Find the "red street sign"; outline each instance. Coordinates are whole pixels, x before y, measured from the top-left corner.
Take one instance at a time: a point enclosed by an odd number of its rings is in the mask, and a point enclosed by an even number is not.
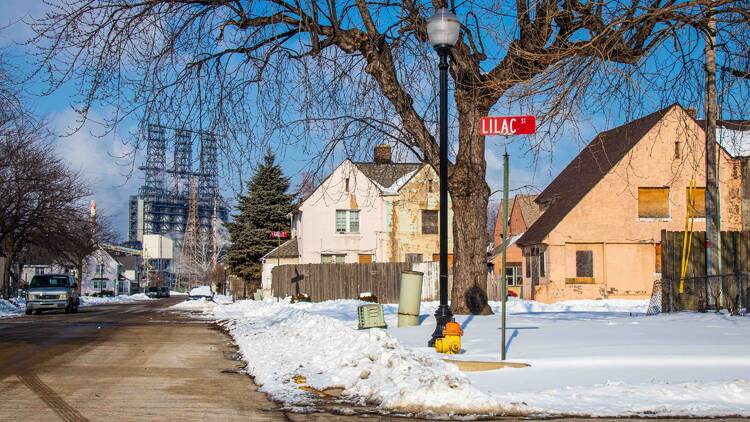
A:
[[[271,233],[271,237],[274,238],[284,239],[289,237],[289,232],[287,231],[272,231]]]
[[[495,135],[528,135],[536,133],[536,116],[506,116],[504,117],[482,117],[480,120],[480,128],[482,136]]]

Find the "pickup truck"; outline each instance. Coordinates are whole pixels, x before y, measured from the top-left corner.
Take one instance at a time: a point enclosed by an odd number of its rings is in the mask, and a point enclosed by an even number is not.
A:
[[[62,309],[66,313],[77,312],[80,304],[80,300],[75,279],[70,274],[49,274],[45,275],[35,275],[29,284],[26,294],[26,307],[25,311],[28,316],[33,312],[39,314],[44,310],[57,310]]]

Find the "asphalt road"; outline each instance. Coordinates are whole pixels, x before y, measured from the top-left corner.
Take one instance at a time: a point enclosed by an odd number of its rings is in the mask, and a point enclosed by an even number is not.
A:
[[[193,320],[165,308],[181,299],[172,299],[82,308],[78,314],[50,313],[0,320],[0,421],[100,421],[171,420],[190,421],[223,420],[265,421],[276,420],[355,420],[360,418],[326,414],[298,414],[285,412],[258,392],[250,377],[238,371],[241,367],[229,338],[206,321]]]

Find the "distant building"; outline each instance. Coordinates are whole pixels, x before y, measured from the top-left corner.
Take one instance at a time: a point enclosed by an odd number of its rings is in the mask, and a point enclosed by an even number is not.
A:
[[[172,129],[157,125],[148,125],[146,133],[146,161],[140,168],[146,176],[138,194],[129,197],[129,217],[128,242],[130,246],[136,246],[143,241],[143,235],[154,234],[181,236],[185,232],[190,210],[190,188],[192,180],[197,201],[196,206],[196,217],[199,229],[211,233],[214,211],[219,221],[228,222],[229,210],[219,192],[217,162],[217,140],[214,134],[206,132],[195,132],[188,129]],[[173,151],[168,151],[167,144],[174,145]],[[172,158],[167,159],[167,152],[172,152]],[[198,160],[192,159],[196,155],[200,156]],[[171,167],[166,166],[169,160]]]
[[[530,286],[523,286],[523,277],[522,266],[524,258],[522,249],[516,243],[523,233],[539,218],[541,211],[539,205],[534,202],[536,195],[517,195],[509,199],[508,214],[508,239],[505,271],[502,270],[502,255],[503,239],[502,235],[503,225],[503,202],[500,201],[498,215],[493,234],[493,248],[491,252],[491,258],[494,274],[499,277],[504,277],[510,290],[523,297],[528,297],[530,293]]]
[[[523,248],[523,285],[529,287],[530,298],[546,302],[572,299],[645,298],[650,296],[654,280],[661,279],[661,230],[684,231],[688,207],[688,187],[692,178],[696,181],[694,231],[705,231],[705,136],[702,122],[696,120],[693,113],[676,104],[598,135],[534,200],[543,212],[515,243]],[[750,226],[750,168],[747,157],[750,153],[750,124],[746,122],[719,122],[718,157],[722,230],[747,230]]]

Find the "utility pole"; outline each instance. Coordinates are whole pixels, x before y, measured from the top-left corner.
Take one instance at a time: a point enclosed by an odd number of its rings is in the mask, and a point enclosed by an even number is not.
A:
[[[718,277],[718,249],[720,236],[719,229],[719,221],[720,217],[718,213],[717,200],[718,186],[717,171],[716,124],[716,62],[715,43],[716,23],[714,17],[710,15],[705,40],[705,60],[704,65],[706,77],[705,127],[706,183],[705,197],[706,215],[706,272],[709,288],[717,284],[720,292],[721,286],[721,281]],[[714,305],[718,307],[721,305],[715,302]],[[709,294],[709,302],[713,296]]]

